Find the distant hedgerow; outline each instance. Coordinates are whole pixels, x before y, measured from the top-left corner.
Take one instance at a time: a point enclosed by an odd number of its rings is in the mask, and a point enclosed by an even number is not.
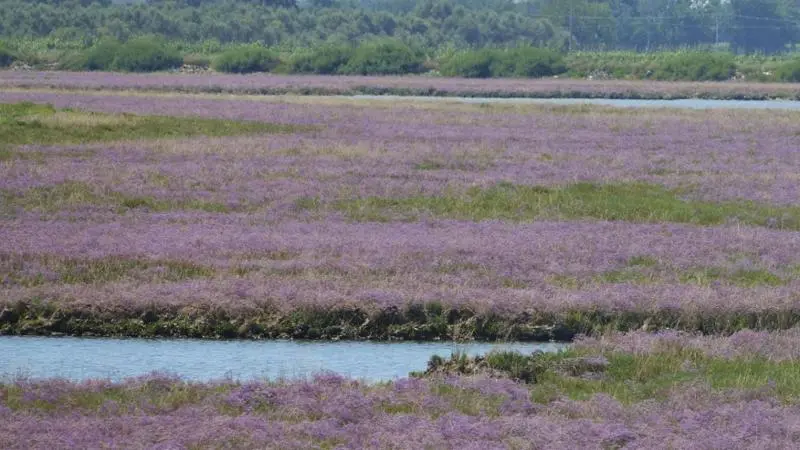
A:
[[[11,65],[15,61],[16,57],[12,51],[6,47],[4,43],[0,42],[0,67],[6,67]]]
[[[289,60],[287,69],[291,73],[328,74],[336,74],[349,62],[354,53],[355,49],[348,45],[326,45],[296,54]]]
[[[668,55],[657,63],[652,75],[654,79],[673,81],[683,80],[690,81],[722,81],[730,79],[736,72],[735,56],[729,53],[713,52],[682,52]]]
[[[76,65],[83,64],[85,69],[91,71],[106,70],[110,70],[113,64],[117,54],[122,46],[120,42],[115,39],[107,39],[99,42],[87,51],[82,61],[76,62]]]
[[[357,75],[386,75],[419,73],[424,71],[424,55],[419,51],[399,41],[391,39],[381,39],[364,43],[357,47],[349,61],[340,71],[341,73]]]
[[[239,73],[270,72],[278,66],[280,60],[276,54],[270,50],[266,48],[258,46],[247,46],[243,47],[233,48],[224,52],[215,59],[212,63],[212,68],[218,72]]]
[[[776,78],[781,81],[790,82],[800,82],[800,57],[791,61],[787,62],[780,66],[775,72]]]
[[[163,70],[180,67],[183,62],[182,56],[176,51],[167,48],[161,40],[156,38],[143,37],[134,39],[120,46],[112,64],[111,69],[116,71],[135,72],[149,72]]]
[[[441,70],[444,75],[474,78],[507,77],[537,78],[555,75],[567,71],[562,55],[552,50],[533,47],[519,47],[510,49],[485,49],[461,52],[452,57],[443,65]]]
[[[140,37],[129,41],[124,44],[114,39],[106,39],[99,42],[82,54],[76,54],[64,59],[61,63],[60,68],[69,70],[141,72],[150,72],[180,67],[184,60],[178,52],[170,49],[160,39],[152,37]]]

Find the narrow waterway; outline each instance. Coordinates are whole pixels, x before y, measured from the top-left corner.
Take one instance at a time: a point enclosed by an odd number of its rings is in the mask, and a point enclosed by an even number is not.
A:
[[[330,371],[368,381],[381,381],[408,376],[409,372],[424,370],[430,357],[434,354],[447,357],[456,350],[471,355],[484,354],[494,349],[513,350],[528,353],[538,350],[555,352],[567,345],[559,343],[501,343],[398,342],[394,343],[341,341],[252,341],[160,340],[141,339],[18,337],[0,337],[0,376],[7,379],[22,376],[37,378],[59,377],[74,380],[100,378],[117,380],[158,371],[173,373],[190,380],[203,381],[231,378],[240,380],[288,378],[303,378],[321,371]]]
[[[552,98],[548,99],[532,98],[496,98],[460,97],[403,96],[383,95],[356,95],[345,98],[371,100],[402,101],[423,101],[473,103],[527,104],[578,105],[583,104],[622,107],[645,108],[712,109],[743,109],[800,110],[800,101],[778,100],[718,100],[696,99],[658,100],[618,99],[595,98],[591,99],[571,98]]]

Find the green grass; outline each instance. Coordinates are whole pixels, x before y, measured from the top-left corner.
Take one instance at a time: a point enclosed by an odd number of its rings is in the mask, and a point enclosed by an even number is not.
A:
[[[592,219],[646,223],[684,223],[700,225],[717,225],[733,219],[747,225],[763,226],[768,224],[785,229],[800,229],[800,207],[785,207],[765,205],[749,201],[723,202],[717,203],[682,199],[679,192],[655,185],[640,183],[624,183],[602,184],[579,183],[557,188],[500,183],[488,188],[472,188],[462,193],[453,192],[438,196],[416,196],[401,198],[371,197],[341,200],[334,203],[333,207],[343,212],[351,219],[357,221],[388,221],[396,218],[414,220],[424,214],[447,218],[478,221],[488,220],[529,221],[541,219],[567,220],[574,219]]]
[[[30,211],[49,213],[82,206],[107,207],[121,213],[135,209],[145,209],[158,212],[173,210],[195,210],[224,213],[229,212],[230,208],[224,204],[217,202],[193,199],[157,199],[152,197],[128,196],[99,186],[95,186],[81,182],[70,181],[54,185],[31,188],[21,193],[7,192],[0,192],[0,211],[11,212],[18,208]]]
[[[52,106],[27,103],[0,104],[0,135],[6,145],[41,144],[51,145],[58,144],[76,144],[111,141],[183,137],[201,135],[215,137],[242,134],[269,133],[283,133],[297,131],[302,127],[255,122],[241,122],[191,117],[143,116],[128,114],[110,114],[78,111],[69,109],[57,110]]]
[[[532,387],[532,398],[541,402],[552,400],[563,394],[573,399],[586,399],[597,393],[607,394],[626,404],[653,399],[666,399],[672,390],[695,385],[706,385],[716,390],[734,389],[739,390],[760,390],[772,382],[775,396],[785,401],[796,399],[800,396],[800,363],[794,361],[772,362],[760,357],[742,357],[730,359],[712,358],[690,349],[680,349],[640,355],[621,353],[608,353],[604,355],[610,362],[601,379],[589,379],[578,377],[567,377],[553,369],[559,361],[587,354],[571,350],[555,355],[545,355],[542,365],[549,368],[539,375],[538,383]]]
[[[747,269],[730,269],[722,267],[695,267],[683,269],[675,268],[665,264],[659,264],[652,258],[643,257],[645,262],[637,264],[629,262],[627,267],[620,269],[609,270],[585,277],[564,274],[554,275],[549,278],[549,282],[554,285],[566,289],[574,289],[585,288],[598,284],[614,284],[627,283],[638,284],[661,283],[673,283],[692,284],[708,286],[714,282],[743,287],[774,286],[786,285],[791,281],[800,278],[800,273],[796,273],[791,267],[782,270],[777,274],[763,268]],[[638,261],[639,257],[630,259]]]

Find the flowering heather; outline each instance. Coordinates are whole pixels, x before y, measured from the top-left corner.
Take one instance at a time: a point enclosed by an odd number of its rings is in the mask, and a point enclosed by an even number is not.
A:
[[[7,449],[132,447],[165,448],[393,448],[397,449],[438,448],[488,449],[513,448],[629,448],[636,449],[685,448],[696,449],[795,448],[798,444],[798,407],[795,400],[785,401],[781,390],[796,386],[784,380],[761,387],[749,387],[745,381],[735,388],[715,387],[707,382],[686,382],[661,392],[658,399],[628,399],[624,396],[652,389],[650,381],[630,372],[630,367],[652,369],[644,359],[625,360],[605,383],[573,377],[571,384],[594,394],[580,397],[550,380],[530,386],[508,380],[477,377],[452,377],[425,379],[401,379],[382,385],[367,385],[331,374],[320,374],[306,381],[188,383],[174,377],[156,374],[115,383],[99,380],[72,382],[60,380],[16,380],[0,385],[0,446]],[[703,379],[702,368],[688,367],[695,361],[685,361],[682,368],[670,369],[659,376]],[[784,366],[773,365],[780,375],[787,371]]]
[[[601,81],[558,79],[525,80],[519,79],[469,79],[414,76],[386,77],[286,75],[261,74],[247,75],[123,74],[116,73],[29,72],[0,71],[0,87],[35,88],[138,90],[181,92],[217,92],[247,94],[281,94],[285,93],[312,94],[398,94],[451,96],[518,97],[657,98],[727,98],[747,99],[800,98],[800,88],[793,84],[735,83],[624,81],[619,80]]]
[[[99,112],[203,117],[315,126],[290,134],[143,140],[62,145],[27,144],[0,150],[0,331],[19,333],[57,332],[149,335],[418,338],[459,337],[569,338],[576,332],[670,327],[709,332],[786,328],[797,322],[800,282],[798,184],[800,115],[786,112],[635,110],[577,107],[438,105],[403,102],[393,105],[337,99],[117,95],[9,91],[0,93],[0,102],[28,101]],[[512,216],[529,206],[493,196],[495,186],[527,186],[546,197],[557,191],[560,210]],[[619,186],[622,212],[609,214],[612,205],[591,203],[577,182]],[[457,214],[475,192],[487,198],[478,214]],[[327,311],[326,320],[313,321],[314,312]]]

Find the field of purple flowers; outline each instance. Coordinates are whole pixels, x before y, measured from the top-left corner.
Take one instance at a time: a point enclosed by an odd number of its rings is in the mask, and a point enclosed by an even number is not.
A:
[[[800,99],[800,87],[790,83],[726,82],[665,82],[609,80],[597,81],[569,79],[475,79],[411,76],[337,76],[254,74],[249,75],[125,74],[118,73],[30,72],[0,71],[0,88],[43,89],[134,90],[176,92],[276,95],[286,94],[315,95],[393,94],[400,95],[487,97],[669,99],[690,98],[757,100],[777,99]]]
[[[795,449],[800,441],[800,333],[800,233],[800,114],[785,112],[644,110],[610,108],[370,102],[328,98],[210,96],[0,91],[0,105],[28,101],[57,107],[42,115],[25,105],[20,116],[0,118],[4,141],[0,146],[0,334],[50,334],[275,338],[476,339],[577,339],[567,352],[529,356],[497,353],[481,358],[432,358],[426,373],[386,383],[368,384],[326,373],[307,380],[192,383],[160,374],[118,382],[0,378],[0,448],[409,448],[582,448]],[[196,118],[247,121],[247,126]]]
[[[709,332],[730,332],[745,328],[784,329],[796,324],[800,302],[800,177],[800,114],[788,112],[639,110],[584,107],[386,103],[306,97],[263,98],[10,91],[0,93],[0,104],[26,101],[104,113],[216,118],[305,126],[295,133],[123,140],[112,142],[61,145],[28,144],[6,149],[0,161],[0,332],[234,337],[570,339],[574,334],[610,330],[676,328]]]

